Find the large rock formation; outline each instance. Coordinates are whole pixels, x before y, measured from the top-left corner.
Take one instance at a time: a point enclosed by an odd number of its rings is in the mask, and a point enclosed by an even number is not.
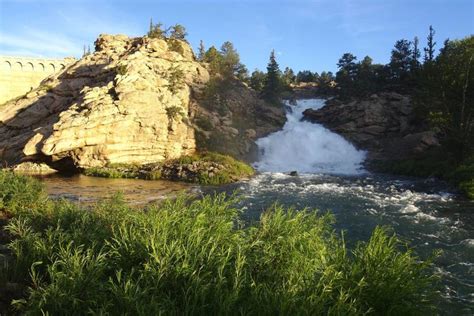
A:
[[[0,113],[0,159],[12,163],[28,160],[45,160],[53,163],[72,164],[77,167],[101,166],[107,163],[150,163],[191,153],[195,151],[194,130],[186,121],[191,100],[191,90],[205,84],[209,78],[208,71],[195,61],[191,48],[183,41],[101,35],[96,42],[96,52],[80,60],[62,72],[44,81],[40,87],[26,95],[23,99],[7,104]]]
[[[432,147],[439,145],[434,133],[426,130],[426,127],[416,124],[410,97],[391,92],[373,94],[370,98],[344,103],[338,100],[329,100],[326,106],[318,110],[309,109],[304,112],[305,119],[322,124],[333,131],[342,135],[352,142],[358,147],[369,151],[369,159],[378,160],[384,160],[403,159],[417,155]]]
[[[101,35],[96,42],[96,52],[83,58],[63,71],[43,81],[40,86],[20,99],[9,102],[0,109],[0,161],[11,165],[26,161],[45,162],[57,168],[81,168],[98,167],[113,163],[131,163],[140,164],[153,163],[194,153],[196,149],[194,118],[200,107],[196,100],[209,80],[209,74],[205,66],[196,61],[191,48],[186,42],[172,39],[130,38],[123,35]],[[224,132],[235,136],[238,132],[229,124]]]

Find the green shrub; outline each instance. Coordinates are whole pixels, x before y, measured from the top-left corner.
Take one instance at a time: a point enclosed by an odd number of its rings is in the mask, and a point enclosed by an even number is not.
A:
[[[29,289],[13,303],[21,314],[81,314],[85,313],[149,315],[166,314],[232,314],[344,315],[367,314],[382,315],[433,314],[434,288],[429,261],[423,262],[384,229],[377,228],[368,242],[359,244],[352,252],[346,249],[344,241],[335,234],[332,227],[335,218],[328,214],[322,215],[310,210],[298,211],[275,206],[264,213],[258,223],[246,227],[240,219],[241,211],[235,207],[237,198],[218,195],[195,200],[181,197],[141,210],[126,205],[120,195],[87,209],[65,201],[56,201],[32,205],[30,199],[17,203],[21,208],[32,207],[31,211],[13,214],[7,229],[14,239],[9,246],[13,253],[13,264],[1,269],[2,277],[9,282],[27,285]],[[12,200],[20,200],[26,189],[13,190]],[[1,192],[7,183],[2,182]]]
[[[17,175],[12,172],[0,170],[0,211],[7,209],[11,212],[15,212],[25,210],[27,210],[33,206],[43,202],[46,198],[42,185],[38,182],[29,177],[25,176]]]
[[[423,156],[413,159],[386,161],[373,163],[372,167],[381,172],[385,172],[411,176],[425,177],[434,176],[445,180],[456,186],[470,199],[474,199],[474,159],[467,159],[464,163],[460,164],[455,161],[452,156],[442,149],[437,149],[427,152]]]
[[[173,67],[169,69],[168,80],[169,84],[168,86],[169,90],[173,93],[175,93],[181,89],[184,83],[184,71],[177,67]]]
[[[447,178],[453,183],[458,185],[462,192],[470,199],[474,199],[474,159],[468,159],[465,163],[457,167],[455,170],[448,174]]]
[[[167,42],[170,49],[171,50],[178,53],[182,55],[184,54],[184,50],[182,45],[179,40],[173,39],[168,39],[168,41]]]
[[[211,123],[209,118],[204,116],[200,116],[195,119],[195,121],[196,125],[202,129],[206,131],[211,131],[214,129],[212,124]]]
[[[166,107],[166,112],[169,119],[173,120],[177,120],[179,116],[184,117],[185,115],[182,108],[177,106],[172,106],[167,108]]]
[[[116,74],[123,76],[127,74],[127,66],[125,65],[119,65],[115,67]]]
[[[104,167],[93,167],[85,169],[83,173],[88,176],[102,177],[105,178],[137,178],[140,176],[139,172],[140,168],[138,165],[128,164],[110,164]]]

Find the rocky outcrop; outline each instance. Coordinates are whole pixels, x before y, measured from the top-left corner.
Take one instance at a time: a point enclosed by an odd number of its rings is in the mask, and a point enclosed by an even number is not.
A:
[[[284,122],[283,109],[273,109],[242,83],[235,80],[226,88],[227,95],[218,100],[210,100],[208,91],[209,74],[205,65],[197,62],[191,48],[187,42],[174,39],[130,38],[124,35],[101,35],[96,42],[96,51],[42,82],[40,86],[21,98],[3,105],[0,111],[0,161],[5,165],[14,165],[24,162],[41,162],[59,170],[82,168],[101,167],[112,164],[146,164],[159,162],[195,153],[198,144],[204,148],[232,154],[240,158],[248,154],[254,143],[254,139],[279,128]],[[221,144],[207,145],[209,140],[226,140]],[[225,111],[217,111],[223,102],[227,103]],[[212,129],[201,127],[204,120]],[[229,143],[233,146],[232,150],[226,150]]]
[[[428,149],[440,145],[434,133],[415,123],[415,119],[410,98],[406,96],[391,92],[373,94],[370,98],[344,103],[338,100],[331,100],[322,108],[318,110],[309,109],[304,112],[304,118],[308,120],[322,124],[333,131],[342,135],[358,147],[369,151],[369,159],[380,160],[404,159],[421,153]]]
[[[193,153],[195,149],[194,129],[187,122],[191,100],[191,91],[202,87],[209,79],[208,71],[196,61],[189,45],[183,41],[143,38],[132,38],[122,35],[101,35],[96,42],[96,52],[80,60],[62,72],[45,80],[40,87],[26,95],[23,99],[6,105],[0,113],[0,160],[15,163],[26,161],[45,161],[62,169],[66,165],[82,168],[104,165],[108,163],[149,163]]]
[[[247,161],[254,161],[257,157],[257,148],[255,140],[278,130],[283,126],[286,120],[284,108],[281,104],[270,104],[260,99],[255,91],[250,89],[241,81],[234,79],[219,80],[213,79],[213,83],[198,97],[199,106],[195,109],[193,118],[196,128],[196,138],[198,147],[211,151],[223,153]]]

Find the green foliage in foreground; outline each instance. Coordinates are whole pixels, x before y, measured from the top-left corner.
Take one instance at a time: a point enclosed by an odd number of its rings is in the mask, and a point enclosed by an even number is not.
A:
[[[404,175],[422,177],[435,177],[443,179],[458,187],[461,192],[470,199],[474,199],[474,158],[468,159],[463,164],[458,164],[455,158],[442,148],[434,149],[426,153],[422,156],[411,159],[387,161],[372,164],[377,171]]]
[[[117,164],[112,164],[105,167],[95,167],[84,170],[84,175],[109,178],[139,178],[149,180],[173,180],[196,183],[207,185],[218,185],[231,183],[253,175],[255,171],[251,166],[230,156],[211,152],[207,152],[193,155],[185,156],[158,164],[153,164],[141,166],[137,165]]]
[[[267,210],[256,225],[246,226],[240,221],[240,211],[235,208],[235,198],[222,195],[193,200],[183,197],[141,210],[129,207],[118,197],[86,209],[65,201],[52,201],[45,198],[37,181],[0,172],[0,190],[5,211],[11,219],[6,228],[13,238],[9,246],[13,254],[10,263],[1,269],[0,282],[20,283],[29,287],[12,305],[21,313],[34,314],[68,315],[89,313],[100,314],[165,315],[198,314],[312,315],[385,314],[401,315],[420,314],[432,311],[433,279],[429,262],[422,262],[396,238],[378,227],[368,242],[361,243],[352,251],[346,250],[344,241],[336,235],[332,227],[333,217],[312,211],[285,210],[278,205]]]

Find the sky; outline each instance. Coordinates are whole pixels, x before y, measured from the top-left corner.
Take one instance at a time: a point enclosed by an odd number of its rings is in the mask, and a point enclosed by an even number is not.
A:
[[[201,39],[207,48],[213,45],[219,48],[224,41],[231,41],[239,52],[242,61],[251,72],[256,68],[265,70],[271,50],[275,50],[280,68],[290,67],[296,70],[335,71],[337,62],[343,53],[351,52],[360,60],[368,54],[376,63],[388,63],[390,56],[390,51],[396,40],[419,37],[421,46],[425,45],[429,24],[436,30],[435,38],[439,49],[445,39],[462,38],[474,34],[474,0],[296,0],[292,1],[266,0],[177,0],[173,1],[111,0],[0,0],[0,55],[43,57],[81,57],[84,44],[93,46],[93,42],[100,33],[123,34],[139,37],[147,32],[150,18],[167,26],[177,23],[184,25],[189,33],[188,40],[196,51]]]

